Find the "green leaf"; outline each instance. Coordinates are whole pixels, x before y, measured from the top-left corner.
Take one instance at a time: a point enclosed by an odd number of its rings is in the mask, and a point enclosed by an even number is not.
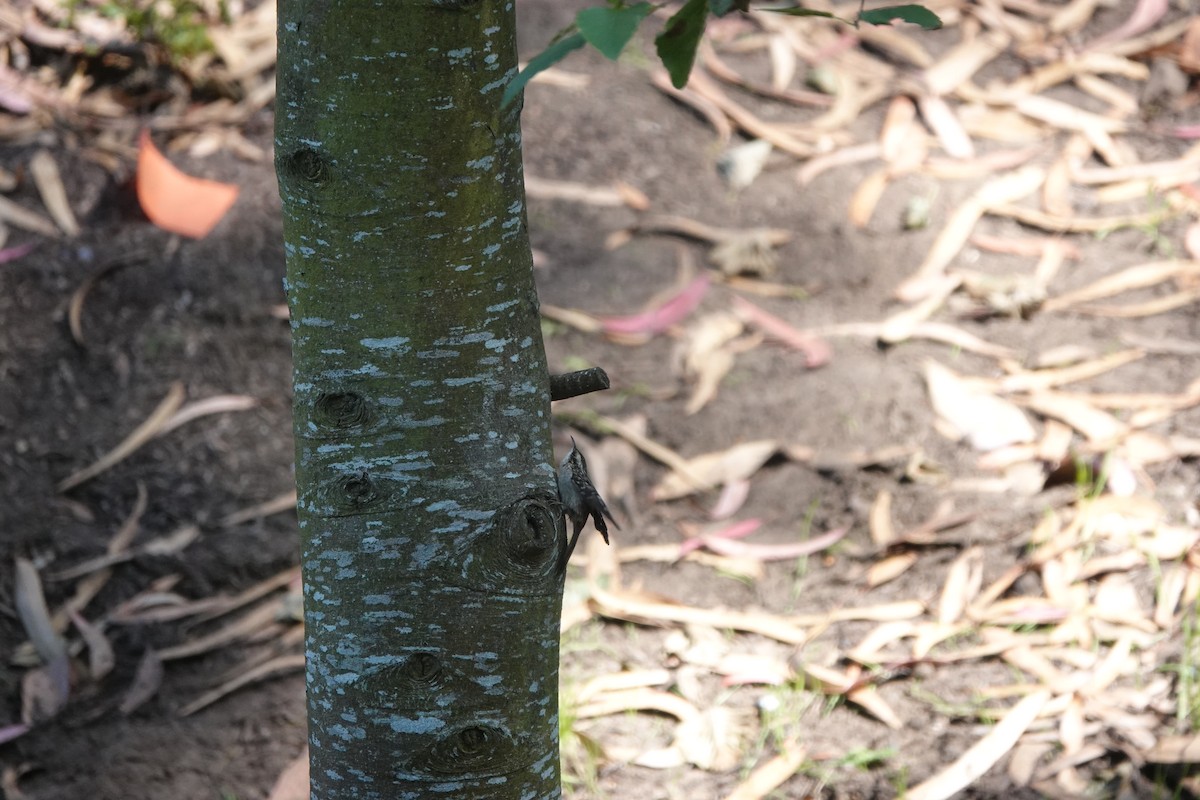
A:
[[[896,19],[919,25],[926,30],[936,30],[942,28],[942,22],[936,14],[921,5],[910,4],[865,10],[858,15],[860,21],[876,25],[885,25]]]
[[[532,77],[561,60],[571,52],[584,46],[587,42],[581,33],[577,32],[550,45],[547,49],[530,60],[525,67],[505,89],[501,102],[501,108],[507,107],[517,96]]]
[[[657,52],[668,72],[674,87],[680,89],[686,85],[695,57],[698,45],[705,28],[708,9],[708,0],[687,0],[683,7],[668,20],[664,28],[655,40]]]
[[[708,0],[709,9],[713,16],[722,17],[726,15],[735,9],[744,12],[749,10],[749,0]]]
[[[646,1],[626,8],[597,7],[581,10],[576,17],[576,25],[586,40],[610,60],[616,60],[641,23],[653,10],[653,6]]]
[[[848,20],[845,20],[829,12],[797,7],[791,8],[762,8],[758,10],[773,12],[791,16],[808,17],[821,17],[844,21],[850,24]]]

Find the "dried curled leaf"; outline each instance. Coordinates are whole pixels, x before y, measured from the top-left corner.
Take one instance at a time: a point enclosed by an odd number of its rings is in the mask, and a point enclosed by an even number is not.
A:
[[[762,440],[736,445],[724,451],[701,455],[688,460],[686,466],[689,475],[699,477],[703,482],[703,486],[699,487],[690,479],[674,473],[668,474],[651,492],[651,496],[658,501],[677,499],[692,494],[700,488],[714,488],[730,481],[747,479],[760,469],[778,450],[779,446],[775,440]]]
[[[969,383],[947,368],[929,360],[925,366],[925,379],[935,412],[948,423],[976,449],[988,451],[1016,443],[1034,442],[1037,437],[1031,423],[1017,406]]]

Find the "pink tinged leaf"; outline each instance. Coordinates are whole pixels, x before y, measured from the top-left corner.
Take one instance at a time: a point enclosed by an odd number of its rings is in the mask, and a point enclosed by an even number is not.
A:
[[[306,746],[300,755],[281,772],[272,788],[267,800],[309,800],[309,752]]]
[[[20,259],[31,252],[36,244],[32,242],[22,244],[0,250],[0,264],[6,263]]]
[[[818,64],[836,57],[842,53],[855,46],[859,40],[853,34],[846,32],[841,35],[835,40],[819,50],[812,57],[812,63]]]
[[[1187,125],[1185,126],[1177,126],[1172,131],[1172,135],[1178,138],[1187,139],[1191,139],[1200,138],[1200,125]]]
[[[708,514],[712,520],[722,520],[733,516],[744,504],[748,496],[750,488],[750,481],[742,479],[728,482],[722,489],[714,505]]]
[[[831,360],[832,353],[830,347],[823,339],[794,327],[782,319],[739,297],[734,297],[733,302],[735,309],[742,317],[765,333],[800,351],[805,355],[806,365],[810,369],[822,366]]]
[[[689,538],[681,544],[678,558],[682,558],[689,553],[704,546],[709,539],[738,539],[746,537],[758,530],[762,523],[761,519],[754,518],[737,523],[706,536]]]
[[[5,65],[0,65],[0,106],[15,114],[26,114],[33,110],[34,102],[27,91],[20,72]]]
[[[1162,18],[1168,9],[1168,0],[1138,0],[1137,4],[1127,20],[1115,29],[1098,37],[1086,45],[1085,50],[1093,50],[1108,45],[1120,42],[1135,36],[1147,30]]]
[[[1185,235],[1185,248],[1192,259],[1200,261],[1200,222],[1195,222],[1190,225]]]
[[[1019,602],[1004,604],[998,603],[993,606],[997,611],[994,615],[989,613],[987,621],[1001,625],[1048,624],[1062,621],[1070,616],[1070,610],[1047,602],[1031,602],[1023,605]]]
[[[9,86],[0,86],[0,106],[16,114],[25,114],[32,110],[32,102],[15,87]]]
[[[15,724],[1,727],[0,728],[0,745],[22,736],[30,730],[30,726],[23,724]]]
[[[842,527],[803,542],[776,544],[763,544],[732,541],[727,538],[704,537],[703,543],[706,548],[720,555],[731,557],[745,558],[760,561],[788,560],[814,554],[836,543],[848,533],[850,527]]]
[[[676,295],[655,309],[644,313],[620,317],[611,317],[604,320],[601,326],[604,332],[612,334],[657,334],[665,331],[685,318],[698,307],[709,288],[711,282],[706,274],[693,280]]]

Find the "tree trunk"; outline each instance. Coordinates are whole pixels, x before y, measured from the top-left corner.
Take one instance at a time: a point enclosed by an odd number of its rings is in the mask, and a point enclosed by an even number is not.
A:
[[[516,69],[514,4],[500,0],[359,1],[286,0],[280,1],[276,160],[282,198],[294,350],[296,468],[304,582],[312,796],[316,800],[335,798],[552,798],[560,795],[557,717],[558,634],[562,581],[557,562],[564,536],[553,475],[548,384],[526,226],[517,103],[501,111],[500,96]]]

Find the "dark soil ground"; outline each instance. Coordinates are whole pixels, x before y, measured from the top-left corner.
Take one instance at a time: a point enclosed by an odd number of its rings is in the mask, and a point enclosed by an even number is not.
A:
[[[143,555],[119,567],[91,608],[109,610],[167,574],[181,576],[174,590],[190,598],[236,593],[297,563],[295,517],[289,512],[226,528],[222,516],[286,492],[291,479],[289,329],[277,316],[284,265],[275,181],[270,161],[249,164],[225,154],[178,164],[191,173],[237,183],[243,191],[235,208],[209,238],[181,242],[140,217],[129,190],[78,154],[72,135],[49,130],[39,142],[0,147],[0,163],[16,168],[44,145],[58,157],[85,232],[73,241],[40,240],[32,256],[0,266],[0,562],[22,555],[59,568],[98,555],[134,507],[140,483],[149,497],[138,542],[194,521],[203,534],[180,555]],[[872,166],[840,167],[799,189],[792,161],[777,157],[750,189],[733,194],[717,176],[711,129],[649,84],[636,56],[619,65],[581,54],[564,68],[591,77],[586,90],[534,84],[527,93],[524,122],[527,170],[535,176],[602,186],[623,179],[649,196],[653,213],[675,214],[727,227],[784,227],[796,235],[780,252],[778,281],[809,288],[808,300],[751,298],[799,328],[882,319],[897,310],[891,292],[920,263],[948,214],[979,184],[909,176],[890,188],[865,231],[845,220],[850,195]],[[1028,531],[1061,496],[952,491],[943,484],[905,481],[903,460],[868,469],[775,460],[756,476],[743,515],[764,518],[763,541],[787,541],[807,525],[814,533],[850,524],[850,547],[831,557],[771,564],[761,580],[745,581],[690,562],[624,564],[622,580],[696,607],[759,608],[797,614],[911,598],[935,601],[949,563],[969,544],[984,548],[986,583],[1019,557]],[[870,339],[836,338],[831,363],[810,371],[796,352],[766,343],[741,356],[713,402],[692,417],[682,413],[689,392],[674,372],[671,336],[631,348],[555,325],[546,341],[552,372],[586,363],[606,367],[614,390],[569,403],[616,416],[645,414],[650,436],[688,457],[765,437],[833,454],[896,445],[917,447],[948,476],[976,476],[975,453],[937,434],[920,369],[930,356],[972,375],[995,362],[920,341],[882,350]],[[237,646],[170,663],[159,694],[129,716],[116,709],[144,649],[178,642],[178,625],[111,628],[118,666],[104,682],[76,698],[54,721],[0,749],[0,767],[20,770],[20,796],[43,800],[260,799],[304,744],[303,677],[296,672],[254,685],[188,718],[175,713],[240,662]],[[952,669],[925,667],[880,691],[905,724],[894,730],[847,705],[814,700],[792,722],[812,761],[775,796],[891,797],[940,770],[979,738],[984,729],[949,710],[981,687],[1015,682],[1008,666],[986,661]],[[533,199],[529,217],[543,302],[603,314],[629,314],[674,283],[681,240],[653,235],[609,251],[606,236],[637,221],[634,210]],[[1128,332],[1150,339],[1198,341],[1200,321],[1188,308],[1130,321],[1061,314],[960,323],[971,332],[1029,355],[1066,342],[1107,352]],[[867,547],[867,513],[881,488],[892,490],[897,528],[915,526],[949,496],[959,511],[979,514],[897,580],[867,593],[857,549]],[[721,799],[772,744],[764,732],[733,769],[713,773],[686,767],[657,771],[613,761],[581,769],[571,790],[579,797]],[[606,671],[673,666],[671,631],[593,620],[569,632],[564,649],[564,694]],[[154,441],[93,481],[60,496],[54,484],[110,448],[151,413],[173,381],[183,381],[190,399],[235,392],[260,399],[255,411],[206,417]],[[1120,267],[1149,261],[1158,240],[1181,241],[1184,221],[1174,220],[1153,231],[1125,229],[1103,238],[1072,236],[1085,255],[1061,274],[1055,288],[1076,288]],[[663,469],[643,458],[634,470],[635,493],[613,500],[624,522],[620,545],[679,542],[678,522],[704,519],[700,503],[652,504],[645,495]],[[1090,386],[1103,391],[1179,391],[1199,370],[1196,356],[1158,354],[1103,376]],[[641,714],[576,722],[576,731],[615,751],[667,745],[671,725]],[[575,14],[575,3],[520,2],[523,52],[534,53]],[[1192,462],[1172,460],[1154,469],[1156,496],[1173,508],[1194,500],[1198,470]],[[74,344],[66,326],[67,299],[88,276],[112,262],[129,264],[101,279],[88,298],[83,319],[87,346]],[[753,723],[761,689],[723,689],[707,674],[697,691]],[[24,639],[7,567],[0,571],[0,653]],[[18,718],[23,667],[0,663],[0,724]],[[862,638],[867,625],[844,627],[789,657],[818,661]],[[1035,797],[995,768],[968,791],[970,797]],[[900,221],[909,196],[934,196],[929,228],[907,231]],[[1145,140],[1146,161],[1180,154],[1178,141]],[[263,114],[244,133],[269,147],[271,118]],[[976,268],[1004,272],[1011,257],[979,253]],[[1200,414],[1189,410],[1171,420],[1174,432],[1195,431]],[[1132,5],[1124,2],[1094,22],[1101,29],[1115,26]],[[1017,223],[990,220],[985,230],[1003,236],[1023,234]],[[731,290],[717,286],[702,310],[728,307]],[[70,583],[46,583],[52,608],[70,593]],[[855,125],[878,131],[883,109],[877,105]],[[739,638],[749,652],[778,652],[750,635]],[[37,195],[26,185],[12,199],[34,206]],[[704,248],[685,243],[700,264]]]

